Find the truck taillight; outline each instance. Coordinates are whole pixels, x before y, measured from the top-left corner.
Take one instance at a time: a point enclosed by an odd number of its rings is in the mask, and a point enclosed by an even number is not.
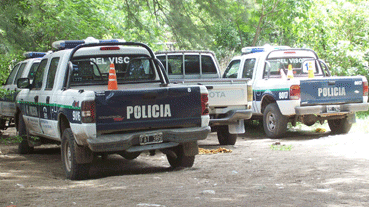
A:
[[[300,86],[298,85],[292,85],[290,88],[290,100],[296,100],[300,99]]]
[[[249,85],[247,87],[247,99],[248,103],[252,102],[253,100],[253,92],[252,87],[253,86]]]
[[[208,115],[209,113],[209,109],[208,98],[208,94],[201,94],[201,103],[202,111],[202,115]]]
[[[368,96],[368,82],[363,82],[363,96]]]
[[[81,107],[81,118],[83,123],[95,123],[95,102],[93,101],[83,101]]]

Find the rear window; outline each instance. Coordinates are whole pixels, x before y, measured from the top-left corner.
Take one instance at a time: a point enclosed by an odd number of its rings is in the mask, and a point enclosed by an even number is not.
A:
[[[109,76],[110,64],[113,63],[115,67],[116,74],[118,83],[143,82],[147,82],[156,81],[156,77],[154,72],[153,63],[151,59],[147,56],[139,55],[126,55],[122,56],[116,55],[118,56],[105,56],[83,57],[74,58],[72,62],[73,64],[73,69],[71,81],[71,85],[80,85],[107,84]]]
[[[316,59],[309,57],[282,57],[284,58],[279,58],[267,59],[265,62],[264,73],[263,77],[266,78],[268,77],[268,73],[270,78],[281,78],[281,71],[283,71],[287,76],[288,68],[292,68],[293,74],[294,76],[299,77],[308,77],[308,69],[309,65],[314,71],[314,75],[318,76],[322,76],[323,74],[319,67],[318,67]]]
[[[180,75],[187,74],[192,75],[196,74],[197,75],[201,73],[204,74],[217,74],[217,72],[215,64],[211,56],[201,54],[201,65],[200,62],[200,55],[189,55],[175,54],[173,55],[158,55],[157,57],[163,64],[166,69],[167,73],[170,75]]]

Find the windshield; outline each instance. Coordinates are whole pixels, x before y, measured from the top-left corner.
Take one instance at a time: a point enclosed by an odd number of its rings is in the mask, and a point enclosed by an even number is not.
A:
[[[275,58],[266,60],[264,69],[264,73],[263,77],[267,79],[269,72],[270,78],[281,78],[281,71],[283,71],[286,76],[288,72],[288,68],[291,68],[292,70],[293,75],[297,77],[308,77],[308,71],[309,67],[314,71],[314,75],[318,76],[322,76],[323,74],[319,67],[318,67],[316,59],[314,59],[310,57],[295,57],[291,58]]]
[[[154,72],[152,60],[149,57],[140,55],[125,55],[123,56],[119,56],[83,57],[74,58],[72,62],[73,68],[71,79],[71,85],[80,85],[103,84],[107,84],[109,76],[110,64],[113,63],[115,67],[115,70],[118,83],[144,82],[148,82],[155,81],[156,77]]]

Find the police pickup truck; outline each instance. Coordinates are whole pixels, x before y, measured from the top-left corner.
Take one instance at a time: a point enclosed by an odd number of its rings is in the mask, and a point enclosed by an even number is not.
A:
[[[141,152],[160,150],[166,155],[171,167],[192,167],[195,157],[198,152],[197,140],[205,139],[210,131],[209,123],[208,92],[205,86],[187,86],[170,84],[164,70],[150,48],[143,43],[126,42],[119,40],[98,40],[91,37],[85,40],[65,41],[54,42],[53,46],[58,49],[42,58],[31,85],[28,78],[22,78],[18,80],[18,87],[23,88],[16,98],[17,104],[17,116],[16,125],[20,136],[24,138],[19,147],[20,153],[28,153],[37,144],[51,141],[61,143],[61,154],[64,170],[68,179],[84,179],[88,177],[89,169],[95,155],[104,155],[116,153],[127,159],[135,159]],[[33,137],[40,138],[35,141]]]
[[[348,133],[352,125],[355,121],[355,112],[368,110],[368,83],[366,78],[362,76],[346,77],[339,77],[331,76],[330,72],[326,64],[318,58],[317,54],[312,50],[291,48],[284,46],[275,47],[269,46],[262,47],[246,47],[242,49],[242,55],[233,58],[226,69],[223,78],[250,78],[253,89],[252,119],[263,120],[264,131],[268,137],[275,138],[283,136],[287,129],[287,123],[291,122],[293,126],[297,122],[301,122],[308,126],[310,126],[317,122],[323,124],[326,119],[332,134],[339,134]]]
[[[16,110],[15,103],[15,98],[19,91],[18,90],[16,84],[18,79],[26,77],[30,78],[32,80],[35,71],[41,59],[46,53],[40,52],[27,52],[23,54],[26,59],[17,63],[13,68],[10,73],[6,81],[3,85],[1,89],[2,89],[2,93],[0,97],[0,129],[5,130],[13,121]],[[8,122],[8,124],[5,123]]]
[[[234,80],[223,79],[222,80],[218,62],[213,52],[209,51],[168,51],[156,52],[156,56],[163,64],[170,80],[174,83],[189,85],[194,84],[205,85],[209,92],[210,119],[210,123],[212,130],[217,132],[218,140],[221,145],[234,145],[237,138],[237,134],[241,134],[245,132],[244,121],[246,119],[250,119],[252,114],[251,106],[252,100],[252,89],[247,78]]]

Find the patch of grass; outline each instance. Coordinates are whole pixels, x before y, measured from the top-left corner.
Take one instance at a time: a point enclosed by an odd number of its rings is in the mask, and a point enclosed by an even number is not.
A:
[[[291,151],[293,147],[292,145],[283,145],[277,144],[273,144],[269,147],[273,150],[282,151]]]
[[[21,142],[22,140],[23,139],[19,136],[13,136],[11,137],[0,137],[0,143],[5,144],[17,144]]]
[[[356,118],[363,119],[365,119],[369,117],[369,111],[364,111],[360,112],[357,112],[356,114]]]

